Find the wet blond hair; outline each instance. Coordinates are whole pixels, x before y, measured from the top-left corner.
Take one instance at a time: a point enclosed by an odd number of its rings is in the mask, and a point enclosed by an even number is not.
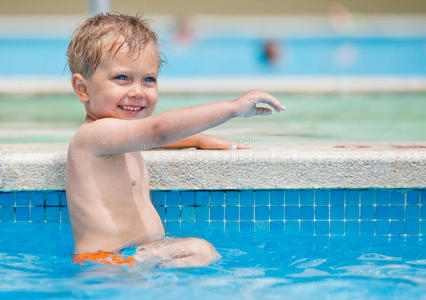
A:
[[[152,30],[147,22],[141,16],[132,16],[121,14],[116,14],[108,13],[106,14],[99,14],[89,18],[74,30],[72,38],[67,50],[68,62],[69,67],[72,73],[79,73],[87,78],[91,77],[99,65],[102,59],[106,54],[115,55],[123,46],[127,46],[129,53],[138,55],[145,45],[151,43],[156,47],[159,59],[159,68],[165,60],[158,49],[158,38],[156,33]],[[112,35],[115,39],[109,49],[104,49],[104,37]]]

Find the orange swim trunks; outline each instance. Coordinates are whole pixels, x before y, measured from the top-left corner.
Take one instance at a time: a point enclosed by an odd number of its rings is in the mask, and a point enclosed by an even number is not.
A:
[[[136,260],[133,256],[136,252],[136,247],[130,247],[125,249],[117,251],[102,251],[82,253],[73,255],[73,263],[84,265],[88,261],[107,264],[110,265],[118,265],[127,264],[131,267],[134,267],[134,263]]]

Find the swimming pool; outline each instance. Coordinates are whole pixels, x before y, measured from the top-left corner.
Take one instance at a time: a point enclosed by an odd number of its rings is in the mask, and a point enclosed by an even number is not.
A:
[[[208,299],[226,299],[257,298],[273,299],[294,298],[373,299],[424,298],[426,291],[426,257],[424,237],[426,230],[426,192],[422,189],[305,190],[178,191],[152,191],[153,202],[165,223],[167,234],[174,237],[198,236],[209,239],[224,257],[209,267],[182,269],[156,269],[149,265],[123,266],[108,266],[91,263],[84,265],[72,264],[72,238],[63,191],[0,193],[1,214],[0,239],[0,294],[3,298],[103,298],[126,299],[144,294],[144,298],[160,297],[167,299],[204,297]]]
[[[277,43],[281,52],[282,60],[274,65],[269,64],[262,56],[264,41],[260,38],[239,37],[221,39],[217,38],[207,38],[196,40],[191,46],[180,49],[167,38],[164,42],[163,51],[168,60],[161,72],[164,78],[234,76],[328,76],[384,76],[388,75],[401,76],[426,76],[426,36],[417,37],[332,37],[288,38],[277,39]],[[37,38],[39,39],[0,38],[0,76],[4,77],[15,76],[47,76],[66,77],[69,72],[66,68],[66,50],[70,39]]]
[[[283,94],[278,96],[288,107],[288,112],[267,118],[234,121],[212,133],[253,144],[256,150],[243,152],[185,151],[151,152],[145,153],[154,190],[151,194],[153,202],[164,223],[168,235],[176,237],[197,236],[205,238],[215,245],[224,258],[209,267],[185,269],[155,269],[144,264],[134,267],[72,264],[72,239],[63,185],[64,147],[31,152],[34,145],[22,145],[9,152],[10,145],[0,145],[0,297],[5,298],[105,298],[126,299],[135,297],[158,298],[254,299],[315,298],[354,299],[425,298],[426,260],[424,237],[426,230],[426,204],[424,156],[425,124],[423,114],[426,96],[422,92],[394,94]],[[406,36],[372,36],[280,37],[276,40],[283,52],[281,64],[269,65],[262,56],[263,39],[251,36],[203,39],[180,49],[172,47],[172,40],[162,39],[170,63],[162,70],[164,78],[181,78],[188,86],[196,76],[223,78],[245,75],[290,77],[299,76],[369,76],[425,77],[425,34]],[[1,110],[1,142],[68,142],[83,116],[82,108],[74,96],[62,95],[0,97]],[[62,38],[4,38],[0,40],[0,78],[18,76],[19,87],[24,79],[47,76],[66,78],[64,53],[68,39]],[[234,97],[234,94],[181,95],[164,95],[160,101],[159,111],[167,109]],[[275,148],[261,148],[263,142],[272,142]],[[311,143],[294,149],[294,142]]]

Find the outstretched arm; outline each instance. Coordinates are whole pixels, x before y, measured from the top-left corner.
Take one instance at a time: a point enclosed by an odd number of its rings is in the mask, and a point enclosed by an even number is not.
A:
[[[258,115],[268,115],[272,113],[272,109],[267,107],[258,107],[258,103],[264,103],[268,105],[278,112],[286,108],[274,97],[266,93],[258,91],[251,91],[234,100],[230,101],[223,101],[186,108],[178,109],[167,111],[151,117],[137,120],[103,119],[98,120],[87,125],[87,129],[85,131],[88,136],[84,140],[86,145],[93,149],[94,153],[98,155],[106,155],[143,150],[170,144],[176,141],[183,139],[220,124],[234,117],[248,117]]]
[[[193,148],[213,150],[217,150],[250,149],[251,146],[236,142],[217,136],[207,134],[203,133],[199,133],[194,135],[172,143],[162,146],[155,148],[156,149],[170,149]]]

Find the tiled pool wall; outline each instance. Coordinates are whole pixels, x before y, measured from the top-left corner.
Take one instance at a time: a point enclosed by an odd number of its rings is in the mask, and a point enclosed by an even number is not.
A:
[[[244,232],[263,231],[312,234],[317,235],[348,235],[357,234],[395,236],[422,236],[426,234],[426,189],[422,188],[408,189],[287,189],[265,190],[157,190],[151,191],[152,201],[164,223],[167,231],[214,230],[229,232]],[[66,193],[62,190],[54,191],[26,191],[0,192],[0,223],[9,222],[59,222],[70,223],[66,200]]]

